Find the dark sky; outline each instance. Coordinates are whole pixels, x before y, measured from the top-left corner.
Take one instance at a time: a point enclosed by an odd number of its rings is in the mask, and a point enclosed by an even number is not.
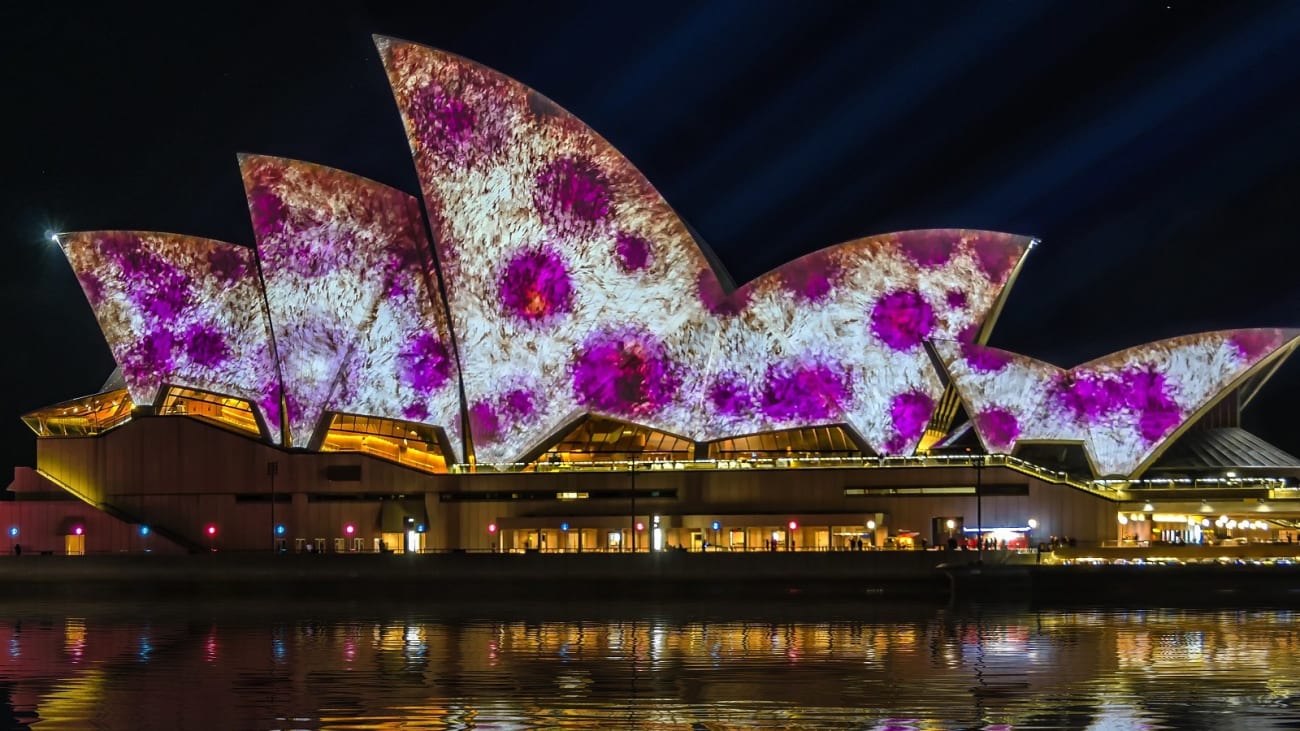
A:
[[[253,244],[235,154],[246,150],[333,165],[418,194],[410,152],[370,34],[391,35],[457,52],[526,82],[574,113],[619,148],[711,245],[739,283],[813,249],[860,236],[910,228],[971,227],[1039,236],[990,343],[1066,366],[1126,347],[1169,336],[1225,327],[1300,326],[1295,227],[1300,213],[1300,3],[1147,1],[856,2],[733,0],[710,2],[492,2],[375,4],[175,4],[174,16],[57,6],[0,11],[3,88],[3,331],[5,379],[0,408],[0,470],[34,461],[34,439],[17,418],[30,409],[95,391],[113,367],[109,351],[68,266],[44,231],[125,228],[164,230]],[[1291,412],[1300,394],[1300,362],[1286,364],[1247,412],[1247,426],[1295,454],[1300,450]]]

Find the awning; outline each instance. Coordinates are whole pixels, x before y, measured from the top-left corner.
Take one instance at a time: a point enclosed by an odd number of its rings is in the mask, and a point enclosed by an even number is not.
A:
[[[429,524],[424,499],[386,499],[381,502],[381,509],[379,527],[381,532],[387,533],[404,532],[408,529],[414,529],[421,524],[427,529]]]

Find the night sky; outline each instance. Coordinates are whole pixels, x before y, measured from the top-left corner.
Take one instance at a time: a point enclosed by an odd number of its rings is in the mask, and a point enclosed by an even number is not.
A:
[[[1159,338],[1227,327],[1300,326],[1295,223],[1300,214],[1300,3],[1143,1],[849,2],[722,0],[715,2],[479,2],[408,3],[419,11],[358,4],[174,6],[175,16],[43,6],[29,11],[0,10],[4,82],[3,309],[4,387],[0,394],[0,471],[34,462],[34,438],[17,418],[28,410],[95,391],[113,368],[112,357],[70,269],[44,232],[119,228],[170,231],[253,245],[235,154],[252,151],[335,166],[419,194],[409,149],[371,34],[390,35],[459,53],[519,79],[574,113],[626,155],[715,250],[738,283],[795,257],[854,237],[913,228],[965,227],[1035,235],[1043,244],[1030,254],[990,343],[1065,366]],[[1300,396],[1300,361],[1284,366],[1246,413],[1247,427],[1296,455],[1300,437],[1290,413]]]

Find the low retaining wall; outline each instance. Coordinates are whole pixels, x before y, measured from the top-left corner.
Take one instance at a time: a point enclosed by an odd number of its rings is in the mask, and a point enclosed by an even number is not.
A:
[[[669,552],[649,554],[439,554],[413,555],[371,554],[316,555],[222,554],[191,556],[40,556],[0,559],[0,581],[13,596],[110,597],[263,596],[480,598],[487,597],[553,597],[634,598],[661,595],[675,597],[777,596],[806,593],[821,596],[945,596],[950,585],[939,564],[975,557],[958,551],[746,554]],[[1016,560],[1015,554],[985,554],[989,562]]]

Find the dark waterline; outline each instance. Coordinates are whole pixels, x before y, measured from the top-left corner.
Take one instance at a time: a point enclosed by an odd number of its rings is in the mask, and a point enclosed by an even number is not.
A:
[[[1300,728],[1300,683],[1293,670],[1300,648],[1299,615],[1289,610],[1052,610],[845,603],[499,603],[387,606],[378,597],[366,602],[151,604],[40,602],[0,604],[0,729],[693,729],[1188,728]]]

